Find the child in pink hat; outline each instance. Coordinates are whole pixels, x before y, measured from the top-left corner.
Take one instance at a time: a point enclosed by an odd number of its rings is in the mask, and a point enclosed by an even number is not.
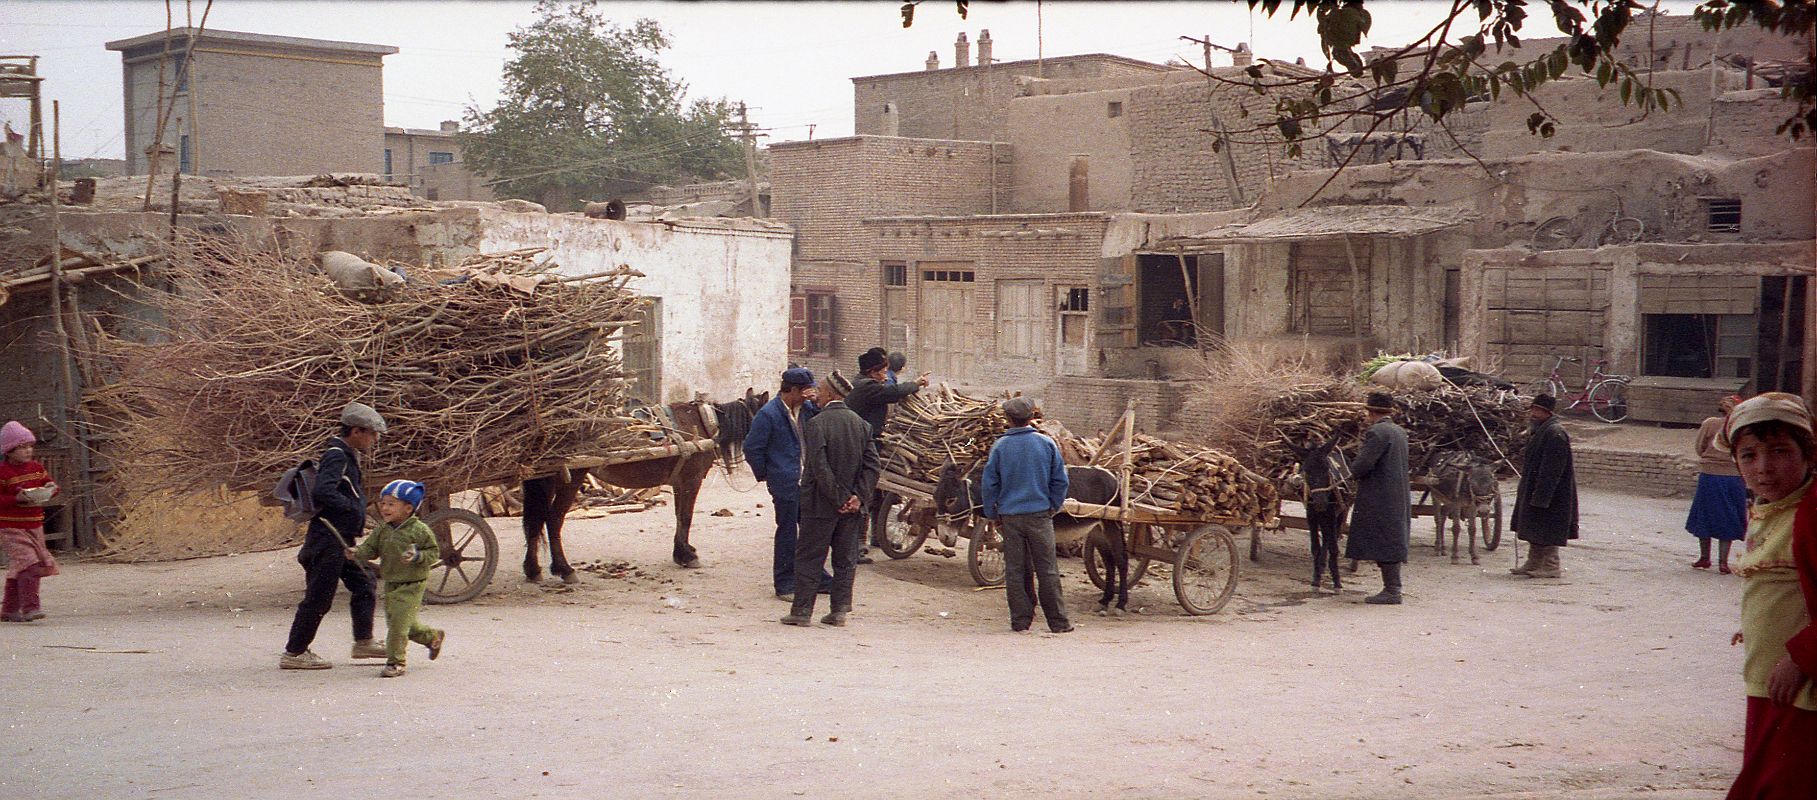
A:
[[[44,618],[39,595],[40,578],[59,574],[57,563],[46,546],[43,528],[44,518],[43,503],[60,492],[41,463],[34,459],[35,435],[18,421],[8,421],[0,430],[0,452],[4,452],[4,460],[0,464],[0,547],[8,555],[9,565],[5,580],[4,603],[0,611],[0,622],[29,622]],[[36,498],[26,491],[50,487],[49,497]]]

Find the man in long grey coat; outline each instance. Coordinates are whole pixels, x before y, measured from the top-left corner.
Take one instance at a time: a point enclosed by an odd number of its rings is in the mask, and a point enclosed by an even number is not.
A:
[[[1529,409],[1531,437],[1526,450],[1511,526],[1520,539],[1531,544],[1526,562],[1510,572],[1532,578],[1561,578],[1560,549],[1579,534],[1578,506],[1573,460],[1569,436],[1552,412],[1557,401],[1552,396],[1542,394],[1535,397]]]
[[[1401,569],[1409,554],[1411,508],[1407,435],[1392,419],[1394,399],[1386,393],[1374,392],[1367,397],[1365,408],[1369,427],[1356,458],[1351,463],[1351,472],[1357,483],[1357,495],[1352,511],[1346,555],[1350,559],[1376,561],[1381,569],[1384,586],[1383,591],[1364,600],[1370,604],[1402,604]]]
[[[820,621],[831,626],[845,626],[847,613],[852,609],[853,588],[860,537],[867,527],[866,500],[871,497],[882,469],[868,422],[846,406],[836,384],[829,379],[821,384],[820,397],[831,400],[803,427],[802,468],[800,483],[800,528],[796,542],[795,570],[797,587],[813,586],[824,567],[830,549],[833,565],[830,613]],[[816,594],[808,590],[795,591],[791,612],[780,620],[786,625],[811,626]]]

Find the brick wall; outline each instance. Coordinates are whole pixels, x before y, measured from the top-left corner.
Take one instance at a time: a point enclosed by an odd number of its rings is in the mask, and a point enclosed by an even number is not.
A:
[[[1581,445],[1573,445],[1574,468],[1579,487],[1632,492],[1661,496],[1689,495],[1695,488],[1698,471],[1695,459],[1680,455],[1630,450],[1606,449]]]
[[[1004,113],[1010,101],[1021,94],[1018,77],[1040,75],[1051,79],[1105,77],[1165,73],[1170,68],[1109,55],[1096,54],[1048,59],[1041,65],[1031,60],[999,62],[991,65],[931,70],[854,78],[854,131],[861,135],[886,135],[884,105],[893,103],[897,110],[898,136],[922,138],[984,140],[1005,137]],[[952,58],[950,43],[942,53],[942,59]]]
[[[1136,401],[1136,422],[1138,430],[1149,433],[1168,433],[1178,429],[1178,413],[1191,382],[1074,377],[1053,380],[1038,397],[1046,417],[1060,421],[1076,434],[1086,437],[1114,425],[1123,413],[1130,398]]]
[[[1133,173],[1131,207],[1138,211],[1179,212],[1227,209],[1255,202],[1273,176],[1301,167],[1285,158],[1284,141],[1273,130],[1247,130],[1272,117],[1278,91],[1260,95],[1245,87],[1189,81],[1163,83],[1131,89],[1128,107],[1130,155]],[[1225,155],[1212,149],[1214,136],[1206,131],[1215,130],[1220,120],[1235,141],[1246,142],[1228,145],[1245,203],[1238,203],[1231,192]],[[1322,143],[1313,139],[1300,159],[1307,167],[1320,162]]]

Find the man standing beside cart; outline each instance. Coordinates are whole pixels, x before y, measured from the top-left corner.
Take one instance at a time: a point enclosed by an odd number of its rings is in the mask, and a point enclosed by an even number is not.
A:
[[[837,385],[829,380],[823,385],[822,394],[828,403],[803,430],[801,494],[801,529],[794,558],[797,586],[823,571],[830,550],[833,564],[830,613],[820,621],[830,626],[843,627],[852,608],[857,552],[866,522],[864,499],[872,495],[881,471],[876,449],[866,423],[844,404]],[[780,620],[785,625],[810,626],[815,602],[814,593],[797,592],[789,614]]]
[[[801,431],[819,410],[814,401],[814,377],[806,368],[793,367],[782,372],[779,393],[755,414],[743,446],[745,458],[757,480],[767,485],[776,517],[772,564],[774,590],[778,599],[792,602],[795,592],[795,554],[800,511],[800,484],[802,457]],[[832,578],[823,574],[823,585]]]
[[[1526,562],[1510,571],[1531,578],[1558,578],[1562,576],[1560,550],[1578,536],[1578,509],[1573,460],[1569,436],[1553,414],[1557,399],[1550,395],[1542,394],[1534,397],[1529,409],[1531,439],[1527,447],[1511,524],[1518,538],[1531,544]]]
[[[280,657],[279,668],[308,670],[332,668],[332,663],[309,650],[321,622],[331,608],[337,583],[344,583],[349,591],[354,641],[351,658],[386,658],[386,647],[373,641],[376,595],[373,579],[361,564],[347,558],[345,552],[363,533],[366,509],[360,453],[370,452],[388,425],[373,407],[350,401],[341,412],[339,436],[333,437],[316,465],[315,481],[310,497],[316,510],[297,558],[306,573],[305,595],[297,608],[284,653]]]
[[[1355,560],[1375,561],[1381,569],[1384,587],[1382,591],[1365,599],[1368,604],[1402,604],[1402,567],[1409,557],[1411,506],[1407,433],[1392,421],[1395,400],[1385,392],[1371,392],[1366,399],[1365,407],[1368,429],[1356,457],[1351,463],[1352,476],[1356,481],[1356,497],[1352,512],[1345,557]]]
[[[1033,621],[1035,598],[1030,596],[1028,578],[1031,572],[1039,584],[1038,598],[1049,628],[1053,633],[1067,633],[1075,629],[1064,609],[1057,563],[1053,518],[1067,498],[1069,479],[1057,444],[1030,425],[1037,414],[1032,402],[1019,396],[1004,402],[1002,410],[1010,427],[993,444],[983,472],[981,490],[984,515],[1000,525],[1005,565],[1005,583],[1013,631],[1028,631]]]
[[[873,441],[880,437],[887,418],[889,407],[916,393],[930,381],[927,373],[922,373],[914,382],[899,382],[890,380],[888,354],[880,347],[875,347],[861,355],[858,360],[860,374],[844,403],[869,425]],[[878,494],[867,499],[867,509],[870,520],[870,545],[882,547],[883,522],[889,511],[882,501],[882,494]],[[859,563],[870,563],[865,550],[861,550]]]

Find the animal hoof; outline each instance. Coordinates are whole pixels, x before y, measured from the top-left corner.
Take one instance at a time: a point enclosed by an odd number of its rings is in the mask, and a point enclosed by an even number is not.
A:
[[[1112,608],[1108,610],[1108,615],[1112,617],[1121,617],[1126,613],[1123,608],[1117,607],[1119,608]]]
[[[1450,558],[1450,563],[1455,564],[1459,564],[1459,558],[1455,555]]]
[[[525,581],[528,583],[539,583],[542,577],[540,572],[536,573],[527,573],[525,575]]]
[[[1477,558],[1472,557],[1471,562],[1472,565],[1479,565],[1481,561]]]
[[[697,558],[696,558],[680,564],[684,569],[698,569],[702,567],[701,561]]]
[[[575,572],[569,572],[561,576],[562,583],[567,584],[576,584],[580,582],[578,576]]]

